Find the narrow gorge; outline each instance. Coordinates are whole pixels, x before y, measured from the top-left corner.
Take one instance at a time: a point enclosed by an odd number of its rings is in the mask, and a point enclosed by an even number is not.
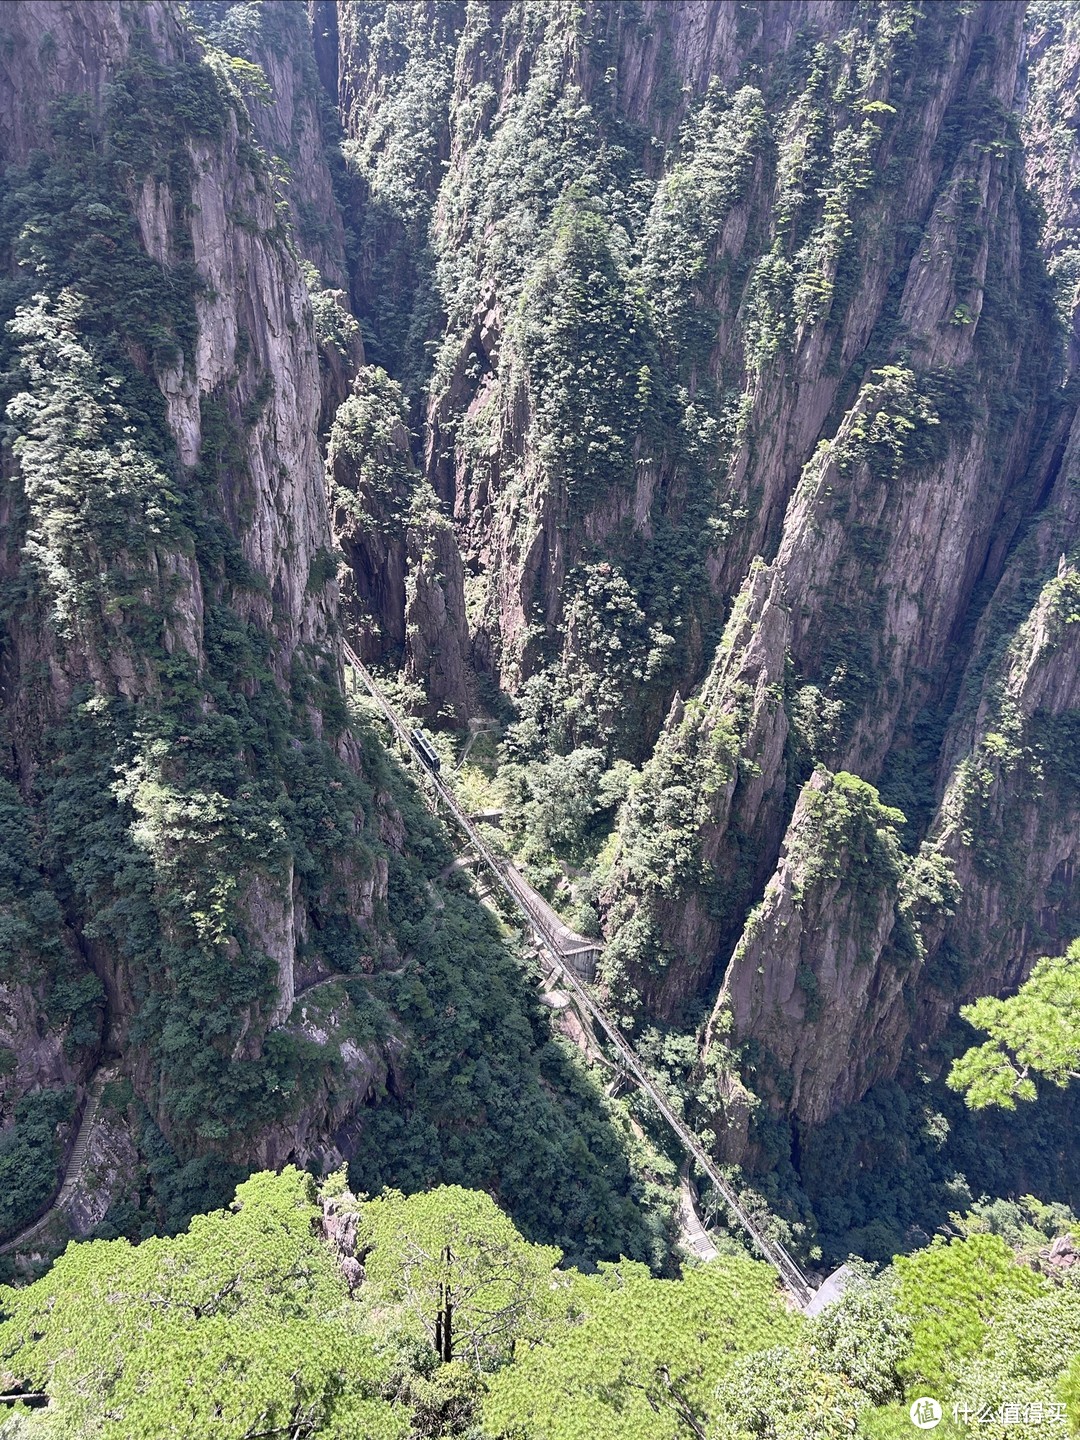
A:
[[[454,1184],[488,1192],[526,1236],[588,1265],[625,1256],[672,1273],[680,1157],[642,1095],[587,1059],[597,1045],[543,1004],[529,942],[481,891],[343,659],[348,644],[434,747],[461,804],[569,926],[603,947],[595,992],[747,1203],[822,1274],[852,1253],[887,1262],[980,1195],[1080,1202],[1073,1092],[1046,1089],[1019,1134],[1008,1116],[972,1112],[945,1081],[977,1034],[958,1012],[981,997],[1007,997],[1080,935],[1080,109],[1080,16],[1064,0],[767,0],[189,0],[33,0],[0,13],[3,488],[0,492],[0,892],[0,1240],[47,1215],[91,1096],[96,1120],[84,1177],[52,1236],[150,1237],[223,1203],[250,1172],[295,1165],[368,1194]]]

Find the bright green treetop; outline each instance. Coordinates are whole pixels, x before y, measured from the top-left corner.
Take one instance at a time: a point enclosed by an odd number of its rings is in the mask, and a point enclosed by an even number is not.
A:
[[[970,1049],[954,1062],[947,1081],[951,1088],[963,1092],[968,1106],[977,1110],[993,1106],[1015,1109],[1017,1099],[1030,1100],[1036,1098],[1035,1076],[1041,1076],[1061,1087],[1080,1075],[1080,938],[1061,957],[1040,960],[1015,996],[1002,1000],[987,996],[962,1009],[961,1014],[974,1026],[989,1033],[990,1040]]]
[[[357,1250],[365,1259],[366,1282],[361,1293],[367,1315],[393,1315],[403,1331],[422,1334],[434,1345],[441,1311],[451,1308],[451,1349],[453,1356],[485,1372],[512,1358],[518,1343],[534,1343],[553,1321],[557,1312],[552,1270],[562,1257],[558,1248],[529,1244],[486,1194],[451,1185],[407,1197],[393,1191],[363,1205]]]
[[[654,1279],[643,1266],[626,1263],[601,1267],[599,1276],[566,1276],[564,1295],[566,1322],[547,1343],[537,1346],[491,1379],[483,1410],[483,1435],[516,1440],[673,1440],[704,1435],[717,1384],[738,1355],[793,1338],[803,1322],[784,1307],[769,1268],[754,1261],[726,1257],[686,1273],[680,1281]]]
[[[893,1262],[898,1277],[897,1300],[899,1312],[910,1320],[912,1327],[910,1350],[898,1367],[904,1377],[946,1389],[955,1379],[965,1361],[979,1352],[993,1324],[1014,1301],[1046,1290],[1047,1282],[1017,1261],[1006,1242],[995,1234],[976,1234],[945,1244],[940,1238],[927,1248]]]
[[[65,1440],[244,1440],[271,1434],[339,1440],[398,1440],[405,1432],[404,1414],[376,1396],[382,1368],[350,1319],[348,1293],[331,1249],[315,1233],[318,1212],[311,1178],[290,1167],[280,1175],[259,1174],[239,1187],[231,1209],[196,1218],[186,1234],[130,1245],[126,1240],[72,1244],[45,1277],[22,1290],[0,1290],[0,1366],[12,1379],[50,1394],[51,1406],[27,1419],[27,1433]]]

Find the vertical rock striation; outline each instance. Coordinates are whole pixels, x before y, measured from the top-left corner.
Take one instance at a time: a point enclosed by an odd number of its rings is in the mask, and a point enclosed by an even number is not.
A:
[[[281,214],[282,197],[226,60],[204,52],[170,5],[41,4],[5,12],[3,157],[9,205],[3,241],[12,273],[2,572],[22,603],[6,610],[0,673],[13,808],[25,839],[14,899],[43,923],[25,945],[29,979],[5,956],[5,1030],[21,1031],[36,1007],[55,1036],[20,1088],[86,1077],[104,1047],[119,1052],[148,1112],[181,1151],[223,1145],[238,1159],[278,1124],[283,1148],[301,1091],[285,1081],[291,1053],[270,1035],[292,1010],[301,952],[308,971],[332,970],[344,937],[359,937],[385,901],[386,870],[369,835],[382,803],[359,782],[360,756],[341,724],[331,532],[317,432],[321,387],[310,300]],[[312,111],[293,108],[302,163],[314,142]],[[316,1098],[306,1121],[316,1131],[331,1127]],[[275,71],[283,105],[293,93],[285,65]],[[347,1102],[361,1103],[372,1076]]]
[[[896,1068],[912,1033],[925,1040],[961,997],[1021,975],[1073,905],[1073,776],[1060,770],[1075,701],[1068,690],[1040,699],[1047,621],[1022,573],[1068,588],[1042,550],[1076,545],[1066,494],[1074,398],[1062,382],[1052,271],[1068,312],[1072,274],[1070,79],[1076,27],[1057,7],[1019,5],[679,4],[371,7],[339,17],[334,74],[374,237],[370,255],[409,253],[390,298],[366,280],[364,306],[421,419],[426,480],[453,515],[473,661],[514,697],[550,752],[588,745],[642,764],[620,817],[617,853],[599,878],[608,992],[634,1020],[684,1024],[714,1009],[709,1056],[724,1052],[734,1095],[739,1053],[773,1055],[763,1087],[774,1110],[814,1125]],[[899,849],[856,961],[850,945],[861,850],[842,851],[832,890],[806,889],[792,855],[805,849],[817,800],[848,776],[877,789]],[[955,814],[973,773],[994,772],[985,824],[1043,838],[1009,881],[981,876]],[[1028,757],[967,765],[958,748],[1009,730],[984,685],[1004,688],[1019,731],[1056,738],[1007,741]],[[1040,799],[1038,773],[1055,754],[1062,806]],[[809,1022],[796,976],[835,1001]],[[1035,183],[1051,214],[1044,236],[1026,184]],[[422,395],[421,338],[438,350]],[[778,926],[759,954],[753,925]],[[1059,636],[1065,669],[1073,664],[1067,625]]]

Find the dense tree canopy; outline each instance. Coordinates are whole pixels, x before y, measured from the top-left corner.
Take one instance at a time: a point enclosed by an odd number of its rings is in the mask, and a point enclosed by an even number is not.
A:
[[[25,1388],[50,1394],[50,1410],[32,1417],[32,1432],[73,1440],[162,1440],[180,1434],[199,1440],[274,1434],[391,1440],[405,1433],[391,1406],[377,1394],[386,1365],[357,1331],[348,1310],[348,1289],[330,1248],[317,1237],[314,1224],[319,1213],[311,1178],[291,1168],[279,1175],[259,1174],[240,1186],[230,1209],[195,1218],[186,1234],[133,1246],[125,1240],[71,1245],[45,1278],[22,1290],[3,1290],[0,1301],[6,1318],[0,1326],[0,1367]]]
[[[911,1398],[932,1393],[960,1406],[1043,1406],[1080,1425],[1080,1282],[1040,1259],[1027,1240],[1075,1222],[1066,1211],[982,1212],[954,1219],[958,1235],[897,1261],[877,1276],[860,1263],[841,1298],[812,1321],[792,1312],[766,1265],[731,1253],[663,1280],[633,1261],[601,1265],[593,1275],[561,1267],[559,1251],[527,1242],[487,1195],[457,1187],[356,1199],[336,1176],[317,1194],[311,1178],[291,1168],[243,1182],[230,1208],[197,1218],[174,1239],[74,1243],[46,1276],[23,1288],[0,1290],[0,1369],[6,1390],[45,1391],[48,1408],[13,1412],[4,1440],[162,1440],[179,1434],[197,1440],[430,1440],[461,1435],[471,1440],[807,1440],[850,1434],[881,1440],[909,1435]],[[997,1440],[1002,1425],[988,1419],[983,1433]],[[947,1414],[942,1434],[963,1434]]]
[[[973,1110],[993,1105],[1015,1110],[1017,1099],[1034,1100],[1037,1094],[1036,1078],[1041,1077],[1061,1087],[1080,1076],[1080,938],[1061,957],[1041,959],[1015,996],[1003,1000],[987,996],[963,1008],[962,1013],[971,1025],[990,1034],[987,1041],[966,1051],[953,1065],[948,1084],[962,1093]]]

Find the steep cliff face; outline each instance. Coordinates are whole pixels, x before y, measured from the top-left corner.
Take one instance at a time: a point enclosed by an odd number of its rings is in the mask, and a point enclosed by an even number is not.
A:
[[[707,709],[692,733],[663,737],[646,771],[660,785],[673,743],[693,769],[696,746],[715,746],[717,729],[735,736],[730,784],[685,839],[697,852],[697,884],[657,887],[636,861],[638,823],[631,809],[624,818],[624,860],[607,888],[615,980],[644,994],[649,1005],[670,1016],[725,960],[746,907],[766,876],[808,758],[876,780],[911,749],[913,725],[949,691],[952,650],[976,586],[1000,573],[1010,538],[1037,494],[1038,478],[1024,479],[1046,411],[1052,350],[1047,331],[1049,299],[1039,282],[1017,159],[1002,101],[1013,93],[1019,44],[1016,13],[986,9],[982,23],[1004,26],[991,47],[960,27],[946,51],[950,67],[919,120],[917,154],[892,170],[907,177],[903,197],[920,221],[882,247],[897,199],[895,191],[863,200],[888,222],[867,226],[880,247],[855,267],[868,291],[831,330],[838,345],[860,346],[845,385],[865,373],[830,439],[819,439],[793,490],[777,462],[777,436],[791,435],[774,407],[789,398],[802,423],[809,409],[779,367],[808,360],[830,327],[825,318],[804,320],[766,368],[771,452],[743,442],[731,473],[737,480],[750,456],[786,500],[775,559],[765,570],[756,564],[743,585],[701,697]],[[628,945],[626,915],[641,909],[662,947]],[[869,333],[844,335],[844,323],[864,322],[869,293],[877,295],[879,337],[867,352]],[[879,115],[905,97],[894,67],[888,99],[863,99],[859,113]],[[978,103],[997,130],[959,135],[960,121]],[[826,364],[820,382],[834,407],[841,380]],[[1007,321],[1016,360],[1000,364]],[[752,543],[767,544],[767,529],[751,526]],[[965,70],[957,46],[980,58]],[[952,149],[948,167],[929,159]],[[807,439],[788,450],[808,455]]]
[[[274,181],[225,66],[207,61],[167,6],[39,6],[7,16],[6,245],[14,276],[3,570],[22,603],[8,611],[3,653],[4,717],[29,849],[16,888],[29,912],[61,922],[26,940],[48,980],[35,1002],[48,1013],[59,983],[71,1017],[54,1014],[53,1082],[88,1073],[102,1047],[119,1050],[151,1115],[178,1146],[228,1142],[239,1159],[258,1125],[285,1121],[297,1098],[280,1079],[297,1058],[268,1035],[290,1013],[299,982],[329,967],[328,929],[359,935],[385,901],[386,870],[362,835],[379,811],[357,792],[358,754],[342,730],[333,649],[331,538],[316,431],[320,386],[309,299],[276,207]],[[24,988],[11,991],[14,1029],[32,1019]],[[328,807],[321,822],[296,807],[320,797]]]
[[[923,1044],[940,1032],[958,1000],[1016,985],[1039,954],[1059,949],[1077,925],[1076,659],[1071,624],[1074,564],[1069,557],[1080,538],[1075,511],[1075,437],[1061,449],[1073,409],[1068,402],[1031,433],[1025,480],[1001,489],[997,513],[984,513],[977,574],[982,591],[1002,569],[1009,537],[1028,529],[974,633],[969,619],[972,591],[938,611],[953,618],[934,635],[934,610],[971,562],[969,521],[987,494],[980,479],[956,512],[934,516],[935,495],[923,494],[910,526],[888,524],[886,534],[907,543],[907,553],[893,555],[884,621],[892,661],[904,655],[902,609],[918,622],[917,668],[892,696],[872,695],[872,725],[882,727],[913,694],[932,709],[921,727],[902,717],[893,754],[842,745],[841,760],[918,805],[934,750],[934,708],[942,725],[941,692],[933,690],[934,659],[942,656],[947,678],[970,644],[972,655],[957,691],[948,677],[943,694],[956,707],[937,761],[938,807],[919,856],[908,863],[907,882],[916,901],[909,961],[897,974],[885,935],[869,971],[853,963],[840,978],[832,1011],[840,1026],[829,1045],[791,1043],[797,1028],[815,1037],[816,1026],[784,1024],[775,1004],[772,1013],[742,960],[753,950],[762,916],[751,915],[725,978],[714,1026],[722,1019],[726,1045],[746,1055],[769,1054],[769,1065],[752,1060],[753,1087],[778,1113],[813,1124],[862,1094],[876,1076],[894,1074],[910,1034]],[[791,868],[784,859],[766,891],[764,921],[781,924],[763,968],[799,1009],[792,978],[801,963],[813,993],[835,982],[836,936],[824,920],[807,965],[799,926],[782,926],[780,898]],[[1060,207],[1060,173],[1050,166],[1055,181],[1043,190],[1053,215],[1043,238],[1052,260],[1067,253],[1074,230],[1068,208]],[[790,713],[799,738],[819,758],[836,756],[835,740],[816,745],[798,694]],[[1035,95],[1062,63],[1061,51],[1047,55],[1043,39],[1034,47]],[[1068,322],[1074,303],[1067,270],[1058,265],[1059,303]],[[734,1158],[754,1154],[743,1116],[738,1138],[726,1148]],[[993,473],[1001,451],[985,447],[979,473]],[[732,1105],[720,1093],[718,1111],[746,1109],[735,1084]],[[786,1033],[789,1055],[777,1062],[777,1035]],[[823,712],[817,692],[811,717],[819,731]],[[814,561],[828,551],[817,528]],[[1038,143],[1038,114],[1024,126]],[[829,1054],[845,1056],[838,1069],[821,1060]],[[977,427],[993,441],[992,416]],[[859,596],[859,582],[849,573],[848,593]],[[961,640],[952,660],[941,645]],[[1035,180],[1047,162],[1035,152]],[[860,976],[875,988],[861,996]],[[1018,455],[1012,473],[1025,475]],[[790,651],[799,665],[797,637]],[[1016,396],[1015,378],[1004,393]]]
[[[470,714],[467,668],[469,645],[464,608],[463,570],[453,532],[412,459],[402,389],[376,366],[359,371],[352,394],[337,410],[329,443],[327,462],[336,539],[345,561],[342,574],[341,615],[352,641],[364,659],[402,664],[406,682],[416,688],[419,709],[433,720],[440,715],[463,724]]]
[[[430,486],[453,515],[473,666],[496,677],[544,755],[592,746],[642,765],[593,881],[606,944],[604,983],[627,1017],[683,1024],[713,1008],[705,1067],[738,1108],[762,1053],[761,1090],[775,1112],[814,1125],[895,1070],[912,1031],[925,1041],[963,995],[1012,982],[1075,910],[1075,779],[1062,755],[1076,701],[1067,686],[1041,699],[1045,627],[1027,576],[1048,584],[1077,537],[1064,492],[1074,400],[1063,379],[1054,311],[1071,311],[1074,22],[1059,6],[1016,5],[686,4],[351,7],[322,28],[352,155],[378,242],[360,262],[361,309],[407,387]],[[878,788],[899,848],[892,880],[866,900],[877,919],[859,929],[861,849],[839,850],[830,887],[802,876],[820,785],[831,796],[845,774]],[[976,775],[987,772],[986,833],[1016,826],[1018,860],[982,874],[955,816]],[[1017,725],[1017,757],[964,765],[1003,726],[1002,703]],[[1038,774],[1052,752],[1061,801],[1048,802]],[[400,281],[387,297],[373,278],[390,253]],[[811,1021],[797,976],[830,1000]],[[1035,184],[1051,215],[1044,234],[1024,182]],[[438,350],[424,389],[423,339]]]
[[[341,281],[341,218],[305,238],[304,205],[330,204],[328,169],[320,160],[314,66],[281,40],[307,34],[298,6],[198,6],[222,45],[209,44],[187,10],[162,4],[27,5],[0,16],[3,93],[3,488],[0,494],[0,684],[4,759],[0,787],[0,939],[0,1229],[16,1233],[49,1199],[94,1073],[117,1072],[90,1184],[66,1212],[77,1226],[106,1222],[133,1236],[212,1204],[247,1165],[354,1161],[367,1188],[453,1177],[500,1193],[530,1229],[588,1253],[662,1258],[667,1242],[629,1167],[628,1142],[558,1048],[513,954],[452,867],[448,842],[343,686],[338,650],[338,538],[367,558],[401,545],[400,581],[388,612],[399,618],[407,679],[427,685],[432,709],[465,716],[463,584],[446,519],[401,450],[402,514],[386,509],[392,533],[381,538],[370,505],[401,440],[391,421],[385,444],[331,447],[336,539],[319,432],[338,409],[346,438],[371,381]],[[305,170],[285,187],[280,158]]]
[[[1077,737],[1080,732],[1080,575],[1080,498],[1077,433],[1075,424],[1050,502],[1019,550],[979,628],[965,689],[965,701],[948,742],[941,773],[944,790],[933,830],[933,849],[951,861],[961,888],[955,913],[928,931],[930,983],[920,990],[922,1036],[939,1029],[950,1001],[1010,989],[1026,977],[1033,956],[1061,951],[1075,935],[1080,918],[1080,799],[1077,792]]]
[[[1075,21],[1061,9],[1008,2],[860,5],[853,0],[350,4],[42,4],[0,16],[4,431],[0,531],[6,907],[12,916],[0,980],[0,1148],[70,1131],[89,1075],[111,1053],[132,1085],[129,1131],[146,1121],[182,1157],[211,1152],[254,1164],[357,1156],[374,1178],[416,1181],[458,1146],[458,1075],[471,1087],[469,1173],[496,1173],[475,1136],[478,1113],[511,1152],[522,1123],[481,1043],[496,1033],[551,1105],[543,1026],[517,1008],[505,956],[442,873],[449,858],[340,689],[338,625],[429,723],[461,726],[498,684],[523,825],[572,836],[560,874],[607,940],[601,982],[629,1024],[692,1030],[699,1112],[728,1160],[756,1159],[755,1113],[816,1127],[935,1036],[963,998],[1013,984],[1080,924],[1076,736],[1079,427],[1062,370],[1076,359]],[[430,1122],[407,1146],[384,1104],[424,1084]],[[1049,214],[1042,234],[1024,177]]]
[[[804,1124],[818,1123],[861,1094],[883,1073],[906,1036],[908,1019],[903,1002],[903,987],[921,950],[910,916],[913,894],[909,871],[894,831],[903,814],[882,806],[874,789],[850,774],[816,771],[802,791],[784,840],[782,859],[750,918],[728,967],[706,1045],[706,1065],[714,1041],[744,1045],[751,1038],[753,1085],[758,1097],[781,1103],[786,1113]]]
[[[861,19],[845,4],[737,8],[691,5],[485,8],[466,17],[454,6],[381,8],[340,31],[346,116],[368,182],[432,221],[432,248],[413,255],[436,286],[447,318],[425,426],[428,473],[436,492],[452,505],[466,565],[476,658],[515,691],[534,674],[555,736],[568,697],[579,701],[566,742],[608,741],[641,759],[675,692],[698,681],[715,630],[754,553],[775,551],[790,494],[818,439],[831,433],[869,363],[909,350],[920,371],[969,364],[983,301],[986,258],[1011,294],[1022,256],[1011,199],[1017,181],[1002,116],[1015,87],[1021,13],[1013,5],[915,13],[893,7]],[[983,210],[1001,220],[976,240],[970,217]]]
[[[300,267],[312,298],[323,392],[319,431],[325,435],[364,357],[363,342],[351,310],[345,228],[332,172],[342,173],[337,121],[319,81],[310,25],[302,6],[277,4],[254,6],[229,0],[197,0],[190,10],[211,43],[228,55],[228,65],[242,87],[255,138],[270,160],[278,194],[287,204],[292,239],[306,263]]]
[[[1080,22],[1073,8],[1037,0],[1028,11],[1028,43],[1022,128],[1028,182],[1046,207],[1043,243],[1050,271],[1059,285],[1059,304],[1069,337],[1069,368],[1074,372],[1080,359],[1080,344],[1076,318],[1080,300],[1080,146],[1077,142],[1080,120],[1077,98],[1080,75]]]

